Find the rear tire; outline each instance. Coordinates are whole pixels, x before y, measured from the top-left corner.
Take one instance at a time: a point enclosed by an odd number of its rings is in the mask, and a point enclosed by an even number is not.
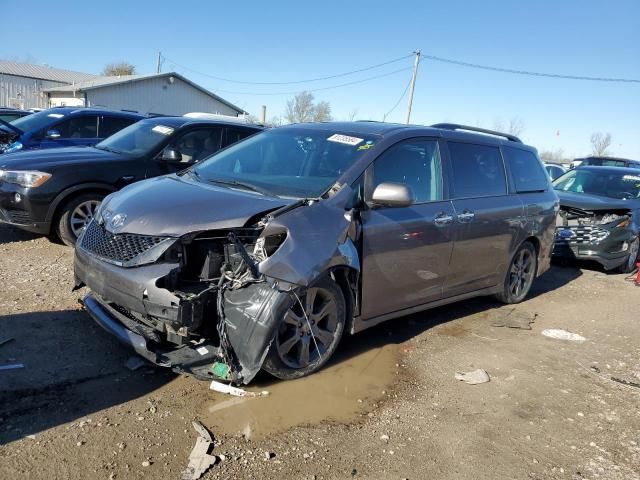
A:
[[[323,367],[336,350],[344,332],[346,321],[346,302],[342,291],[336,282],[326,275],[310,287],[305,294],[295,298],[292,307],[282,313],[281,319],[263,365],[263,369],[272,375],[283,380],[295,379],[314,373]]]
[[[640,247],[640,240],[638,236],[630,243],[630,253],[625,263],[620,266],[617,270],[621,273],[627,274],[633,272],[636,268],[636,263],[638,260],[638,255]]]
[[[81,194],[72,198],[63,205],[59,213],[55,227],[56,234],[63,243],[69,246],[74,246],[77,238],[82,229],[86,226],[93,217],[95,211],[105,195],[97,192]]]
[[[509,265],[503,284],[502,291],[495,296],[501,302],[507,304],[514,304],[522,302],[525,299],[529,292],[537,271],[537,257],[535,248],[529,241],[525,241],[519,247]]]

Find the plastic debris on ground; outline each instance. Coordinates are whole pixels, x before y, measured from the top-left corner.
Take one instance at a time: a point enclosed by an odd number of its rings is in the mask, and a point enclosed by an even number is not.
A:
[[[468,384],[473,385],[486,383],[490,381],[490,377],[488,373],[483,369],[478,369],[468,372],[456,372],[455,377],[458,380],[463,381]]]
[[[217,392],[231,395],[239,397],[257,397],[270,395],[268,391],[256,392],[251,392],[220,382],[213,380],[210,385],[210,389]]]
[[[193,420],[192,424],[198,435],[198,437],[189,457],[189,463],[187,467],[182,473],[182,480],[197,480],[218,460],[216,456],[211,454],[214,448],[214,442],[211,434],[202,423]]]
[[[538,314],[536,313],[527,313],[514,308],[509,309],[507,308],[502,308],[492,312],[494,314],[495,318],[491,325],[495,327],[504,327],[528,330],[532,329],[531,325],[535,320]]]
[[[555,339],[566,340],[571,341],[582,342],[586,340],[586,338],[578,334],[573,333],[562,329],[546,329],[541,332],[544,336]]]
[[[132,371],[134,371],[146,365],[147,363],[142,357],[136,356],[130,356],[125,363],[126,368],[127,368]]]

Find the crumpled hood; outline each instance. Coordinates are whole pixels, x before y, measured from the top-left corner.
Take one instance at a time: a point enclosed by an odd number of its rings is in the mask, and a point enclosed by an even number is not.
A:
[[[76,162],[81,161],[107,161],[122,158],[122,155],[90,147],[77,146],[73,147],[69,147],[34,150],[26,150],[0,156],[0,169],[41,170],[45,171],[51,167],[56,167],[68,164],[72,165]]]
[[[595,210],[622,210],[626,209],[633,210],[640,208],[640,200],[634,199],[625,200],[584,193],[578,193],[559,191],[555,191],[559,198],[561,206],[577,208],[590,211]]]
[[[116,229],[114,233],[133,233],[147,235],[178,237],[191,232],[242,227],[253,216],[282,207],[294,201],[271,197],[195,181],[183,176],[172,174],[135,183],[109,197],[103,209],[111,211],[111,217],[121,214],[126,216],[123,226]],[[107,221],[106,228],[112,230]]]

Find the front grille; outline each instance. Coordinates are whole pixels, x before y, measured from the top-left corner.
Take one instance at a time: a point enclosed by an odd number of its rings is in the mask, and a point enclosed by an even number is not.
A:
[[[596,244],[605,239],[609,235],[609,231],[596,226],[590,226],[582,225],[584,226],[562,227],[558,228],[556,232],[556,242],[563,244]],[[571,234],[562,233],[570,230]]]
[[[162,242],[166,237],[131,234],[112,234],[93,220],[89,223],[82,239],[81,247],[86,250],[102,258],[119,264],[123,264],[128,262]]]

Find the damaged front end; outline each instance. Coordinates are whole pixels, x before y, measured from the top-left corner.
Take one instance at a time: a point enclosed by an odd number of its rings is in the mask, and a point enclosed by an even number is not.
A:
[[[556,223],[556,236],[553,254],[557,256],[593,260],[603,265],[606,270],[614,269],[624,263],[629,253],[630,246],[636,236],[632,229],[633,222],[631,210],[625,209],[587,210],[575,207],[561,206]]]
[[[298,295],[321,273],[335,266],[343,265],[359,269],[358,255],[354,243],[354,220],[345,214],[345,210],[323,201],[305,200],[282,208],[242,227],[190,233],[178,238],[131,234],[113,234],[96,221],[91,222],[77,243],[75,261],[76,287],[87,285],[91,291],[84,299],[85,308],[98,323],[145,358],[157,364],[204,379],[216,377],[247,384],[259,371],[272,343],[279,321]],[[328,224],[322,237],[312,233],[309,224]],[[344,222],[330,221],[337,213]]]

